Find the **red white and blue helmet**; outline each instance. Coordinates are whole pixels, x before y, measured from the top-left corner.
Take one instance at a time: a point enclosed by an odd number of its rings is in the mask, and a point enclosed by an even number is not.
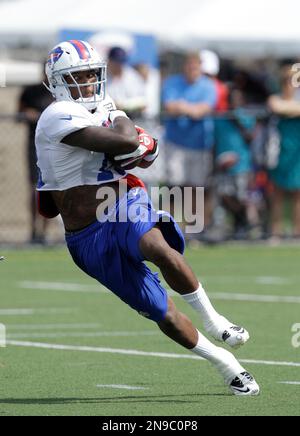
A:
[[[46,63],[45,70],[49,83],[49,90],[57,101],[71,101],[82,104],[89,110],[93,110],[97,108],[98,104],[105,99],[106,73],[106,63],[101,60],[96,50],[88,42],[77,40],[72,40],[59,43],[50,52]],[[80,87],[92,85],[90,83],[78,84],[73,75],[74,72],[90,70],[95,72],[98,80],[93,83],[94,87],[94,96],[89,98],[83,98]],[[77,100],[73,99],[70,90],[73,87],[77,87],[80,96]],[[66,77],[71,78],[71,83],[67,83]]]

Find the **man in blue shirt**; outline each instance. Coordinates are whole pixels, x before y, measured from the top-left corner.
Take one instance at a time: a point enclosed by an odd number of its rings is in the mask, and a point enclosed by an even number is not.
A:
[[[183,74],[175,75],[167,78],[163,86],[162,97],[163,106],[167,115],[165,123],[166,132],[167,168],[168,184],[184,187],[205,187],[207,195],[209,191],[210,181],[213,165],[213,144],[214,138],[213,121],[210,115],[216,104],[217,98],[215,85],[211,79],[202,75],[200,58],[199,53],[191,53],[186,56],[183,68]],[[209,220],[210,211],[209,202],[209,196],[206,195],[205,210],[206,224]]]

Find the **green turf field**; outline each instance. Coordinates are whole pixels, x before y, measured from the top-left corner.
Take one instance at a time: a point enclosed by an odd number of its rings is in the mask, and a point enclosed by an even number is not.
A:
[[[233,321],[244,325],[251,332],[251,340],[235,354],[242,360],[250,360],[245,365],[261,385],[261,396],[254,398],[240,398],[231,396],[219,375],[206,361],[191,358],[189,352],[174,343],[160,333],[155,324],[141,317],[74,266],[65,249],[27,250],[1,250],[6,260],[0,263],[0,287],[1,291],[0,322],[6,326],[8,346],[0,349],[0,415],[117,415],[126,416],[149,415],[179,416],[204,415],[300,415],[300,348],[292,347],[292,326],[300,321],[300,247],[223,246],[187,251],[186,256],[211,296],[217,309]],[[197,315],[176,295],[174,299],[179,308],[191,317],[197,326],[201,326]],[[298,382],[299,384],[286,384],[281,382]],[[184,358],[175,357],[180,353]]]

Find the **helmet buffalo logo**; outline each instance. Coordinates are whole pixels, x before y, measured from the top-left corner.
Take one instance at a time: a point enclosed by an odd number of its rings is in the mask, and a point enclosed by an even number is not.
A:
[[[59,60],[63,53],[63,51],[61,47],[58,47],[56,48],[50,52],[48,56],[47,63],[50,68],[51,64],[52,66]]]

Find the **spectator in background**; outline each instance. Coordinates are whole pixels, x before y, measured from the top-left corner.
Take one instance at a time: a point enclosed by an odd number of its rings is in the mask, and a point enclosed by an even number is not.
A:
[[[291,65],[285,65],[281,71],[281,91],[280,95],[274,95],[269,98],[269,106],[273,113],[279,116],[279,121],[277,126],[280,138],[280,147],[277,166],[270,172],[271,179],[274,183],[274,191],[271,203],[272,207],[271,226],[272,236],[280,238],[283,234],[283,219],[284,201],[286,197],[291,196],[293,204],[293,235],[300,238],[300,102],[297,97],[298,92],[298,88],[293,86]]]
[[[216,88],[217,98],[217,102],[215,108],[215,112],[223,112],[228,110],[229,106],[229,92],[228,88],[225,83],[221,81],[218,77],[220,70],[220,62],[219,58],[215,52],[208,50],[200,50],[201,67],[202,73],[206,75],[211,78],[214,82]]]
[[[218,171],[217,184],[217,190],[223,206],[232,216],[234,221],[234,237],[237,239],[243,239],[247,236],[248,218],[248,212],[249,186],[252,169],[251,154],[251,143],[253,139],[255,126],[256,122],[255,118],[245,111],[245,98],[242,92],[236,89],[232,91],[230,96],[232,113],[216,120],[215,128],[216,130],[216,167]]]
[[[144,82],[146,99],[146,106],[142,114],[146,120],[158,120],[160,112],[160,74],[158,70],[145,63],[140,63],[135,65],[135,68]]]
[[[18,109],[19,115],[19,120],[25,122],[28,128],[26,158],[27,156],[28,173],[30,188],[30,214],[31,218],[30,223],[31,234],[30,238],[32,243],[44,243],[45,233],[48,221],[37,213],[36,200],[36,187],[38,179],[38,171],[36,163],[37,161],[35,146],[35,132],[38,119],[47,106],[53,102],[51,95],[44,85],[41,83],[34,85],[28,86],[24,88],[20,96]],[[47,80],[45,75],[43,81]]]
[[[266,79],[257,73],[250,72],[243,70],[237,70],[233,76],[233,88],[238,89],[243,92],[247,101],[247,105],[254,107],[265,105],[267,100],[270,95],[270,92],[266,83],[265,82]]]
[[[136,124],[143,126],[153,136],[158,139],[159,144],[162,140],[162,128],[160,124],[160,75],[160,71],[145,63],[140,63],[133,66],[142,79],[145,87],[146,103],[145,109],[141,112],[140,117],[135,119]],[[132,171],[136,176],[141,177],[149,190],[153,186],[159,186],[164,179],[165,173],[165,151],[162,147],[160,150],[160,158],[155,161],[152,166],[148,168],[145,173],[145,170],[137,167]],[[155,205],[159,208],[159,204]]]
[[[168,184],[172,186],[191,187],[205,187],[205,224],[209,225],[211,216],[210,192],[213,163],[213,144],[214,140],[213,121],[210,116],[216,104],[217,98],[215,85],[212,80],[202,74],[199,53],[189,53],[185,59],[182,74],[172,76],[166,79],[163,85],[162,96],[162,101],[166,116],[165,127],[167,174]],[[195,189],[192,200],[193,206],[195,203]]]
[[[128,65],[128,56],[125,50],[120,47],[113,47],[109,50],[108,57],[108,79],[107,81],[109,94],[115,102],[118,109],[126,111],[131,118],[135,119],[141,116],[147,105],[145,84],[140,74]]]

